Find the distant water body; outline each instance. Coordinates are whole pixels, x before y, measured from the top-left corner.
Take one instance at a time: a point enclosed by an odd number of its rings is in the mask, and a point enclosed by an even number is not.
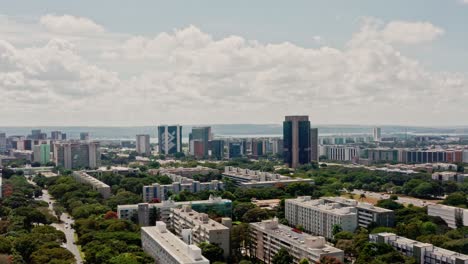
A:
[[[7,136],[16,135],[30,135],[32,129],[40,129],[49,135],[51,131],[60,131],[67,134],[67,138],[74,139],[79,138],[80,132],[89,132],[92,139],[107,139],[134,140],[136,134],[149,134],[151,138],[157,138],[157,130],[156,126],[122,127],[82,127],[78,126],[50,127],[0,127],[0,132],[5,132]],[[217,137],[277,137],[282,136],[282,124],[227,124],[225,125],[211,125],[213,134]],[[468,127],[452,127],[440,128],[418,127],[390,126],[380,126],[383,134],[399,134],[406,133],[416,135],[468,135]],[[324,125],[322,126],[317,126],[319,130],[319,134],[323,136],[330,135],[339,135],[343,136],[354,135],[372,134],[372,126],[336,125]],[[184,139],[188,138],[188,135],[191,130],[192,126],[183,126],[182,133]]]

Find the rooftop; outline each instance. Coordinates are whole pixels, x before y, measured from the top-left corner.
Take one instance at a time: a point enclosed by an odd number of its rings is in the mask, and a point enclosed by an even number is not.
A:
[[[317,253],[318,250],[324,253],[338,253],[343,251],[327,244],[325,238],[320,236],[315,236],[293,229],[290,227],[278,223],[277,219],[272,220],[265,220],[261,222],[253,223],[249,224],[252,226],[271,236],[279,238],[283,241],[285,241],[292,245],[303,249],[304,251]]]
[[[310,196],[303,196],[293,199],[287,199],[285,203],[291,203],[298,204],[304,207],[324,212],[343,216],[350,215],[356,215],[355,208],[350,206],[348,207],[344,207],[337,203],[326,203],[326,200],[320,199],[312,200]]]
[[[148,227],[142,227],[141,230],[147,234],[162,247],[181,263],[209,263],[208,260],[201,255],[201,250],[197,246],[193,245],[189,245],[167,230],[165,224],[161,222],[157,222],[156,226]]]
[[[204,228],[207,230],[228,230],[229,228],[209,218],[207,214],[203,213],[199,213],[193,210],[192,210],[190,206],[185,205],[181,207],[183,208],[173,208],[172,207],[171,212],[178,215],[181,217],[190,219],[193,224]]]

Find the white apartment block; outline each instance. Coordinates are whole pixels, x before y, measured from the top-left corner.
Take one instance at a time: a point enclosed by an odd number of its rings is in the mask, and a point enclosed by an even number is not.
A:
[[[156,208],[160,221],[170,225],[170,218],[171,208],[180,208],[185,205],[190,205],[195,211],[216,211],[218,214],[231,216],[232,207],[232,200],[224,199],[210,195],[209,200],[189,201],[176,202],[171,199],[165,200],[160,203],[144,203],[124,205],[118,205],[117,208],[118,219],[132,220],[134,216],[138,216],[138,222],[140,226],[149,226],[155,224],[150,222],[150,215]],[[224,210],[219,210],[221,208]]]
[[[334,145],[322,145],[320,146],[319,147],[319,155],[322,156],[326,156],[328,160],[339,161],[352,161],[360,156],[360,149],[357,147],[346,146]]]
[[[111,190],[110,186],[100,181],[86,173],[82,171],[76,171],[72,173],[72,175],[75,180],[81,183],[89,185],[95,190],[99,192],[103,197],[105,199],[109,198],[111,194]]]
[[[416,258],[417,263],[424,264],[468,264],[468,255],[461,254],[456,252],[433,246],[432,244],[424,243],[413,240],[403,237],[398,236],[392,233],[380,233],[376,234],[371,234],[369,238],[371,242],[381,243],[385,243],[390,245],[398,251],[402,253],[407,256]]]
[[[459,208],[457,207],[438,204],[431,204],[429,205],[428,206],[428,215],[432,216],[441,217],[447,224],[450,228],[457,228],[457,218],[459,219],[460,223],[464,226],[468,226],[468,209]]]
[[[144,202],[149,202],[154,199],[158,199],[161,201],[169,199],[168,193],[176,194],[185,191],[196,193],[196,192],[213,190],[216,191],[224,189],[224,185],[223,182],[217,180],[213,180],[209,182],[201,182],[175,174],[171,174],[167,173],[166,175],[172,179],[173,183],[167,185],[163,185],[156,183],[147,186],[143,186],[143,198]]]
[[[457,172],[443,171],[445,172],[434,172],[432,175],[432,179],[435,180],[444,182],[447,181],[451,181],[463,183],[462,182],[468,181],[468,174],[461,174]]]
[[[227,258],[230,252],[230,229],[226,226],[215,221],[209,218],[207,214],[203,213],[199,213],[191,209],[191,206],[182,206],[182,208],[171,208],[171,227],[177,235],[182,236],[186,231],[183,230],[191,229],[191,239],[194,245],[204,242],[208,242],[211,244],[215,244],[224,250],[224,257]],[[230,218],[224,218],[223,220],[228,225],[230,225]]]
[[[148,227],[141,227],[141,238],[143,250],[149,255],[155,259],[155,263],[160,264],[209,264],[209,262],[201,253],[201,249],[195,245],[191,245],[187,244],[175,235],[168,231],[165,224],[162,222],[157,222],[156,226]]]
[[[278,184],[286,185],[294,183],[301,182],[313,184],[313,180],[309,179],[298,178],[294,178],[275,173],[265,172],[254,170],[244,169],[230,166],[226,166],[223,174],[222,174],[224,178],[228,178],[232,180],[234,184],[239,187],[252,188],[273,187]]]
[[[271,263],[274,256],[281,248],[285,248],[293,257],[293,263],[298,263],[303,259],[307,259],[311,263],[318,263],[322,257],[331,257],[343,262],[344,255],[343,251],[327,244],[324,237],[314,236],[294,230],[290,227],[284,225],[278,224],[277,218],[272,220],[265,220],[261,222],[249,224],[250,228],[249,230],[252,243],[252,256],[254,256],[265,263]]]
[[[324,199],[312,200],[310,196],[304,196],[293,199],[287,199],[285,202],[285,216],[291,226],[302,226],[306,232],[316,235],[323,236],[329,239],[334,238],[332,233],[334,225],[339,225],[343,231],[347,231],[354,232],[358,225],[358,219],[355,207],[343,207],[342,205],[335,203],[327,203]]]

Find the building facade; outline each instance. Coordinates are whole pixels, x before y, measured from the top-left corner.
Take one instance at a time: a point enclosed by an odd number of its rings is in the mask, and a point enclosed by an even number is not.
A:
[[[456,252],[433,246],[433,245],[428,243],[424,243],[396,235],[392,233],[380,233],[376,234],[371,234],[369,237],[369,241],[377,243],[383,243],[391,245],[393,248],[407,256],[416,258],[417,263],[424,264],[432,264],[436,263],[443,264],[468,264],[468,255],[461,254]]]
[[[33,160],[34,162],[38,162],[42,165],[44,165],[50,162],[50,152],[51,154],[50,145],[48,144],[38,144],[40,145],[35,145],[33,148]]]
[[[156,264],[207,264],[211,263],[201,254],[201,249],[194,245],[190,245],[181,240],[181,239],[167,230],[165,222],[157,222],[156,226],[148,227],[141,227],[141,238],[143,250],[149,255],[154,258]]]
[[[151,155],[150,136],[151,135],[136,135],[136,151],[138,154],[143,155],[147,157]]]
[[[100,166],[101,161],[100,146],[99,142],[90,142],[72,141],[67,142],[58,142],[54,143],[54,161],[57,166],[61,166],[66,169],[87,168],[96,168]]]
[[[320,146],[320,155],[325,156],[326,156],[328,160],[337,161],[354,161],[358,159],[360,155],[360,151],[359,147],[350,146],[330,145],[326,145],[324,146]]]
[[[376,142],[380,142],[382,137],[381,134],[381,128],[379,127],[374,127],[373,130],[373,140]]]
[[[306,232],[316,235],[323,236],[329,239],[333,239],[333,229],[336,224],[341,227],[343,231],[347,231],[354,232],[358,225],[358,220],[356,211],[354,207],[343,207],[335,203],[327,203],[324,199],[312,200],[310,196],[304,196],[293,199],[287,199],[285,202],[285,216],[291,226],[302,226]]]
[[[428,210],[428,215],[437,217],[441,217],[447,224],[451,228],[455,228],[463,226],[468,226],[468,209],[459,208],[457,207],[438,204],[431,204],[427,206]]]
[[[182,152],[182,126],[176,125],[164,125],[158,127],[158,149],[160,154],[169,155],[173,155],[176,153]]]
[[[342,264],[344,257],[344,252],[341,250],[327,244],[324,237],[317,236],[313,236],[291,228],[287,226],[279,224],[277,219],[265,220],[261,222],[253,223],[249,223],[250,240],[252,244],[252,249],[251,256],[255,257],[264,263],[272,263],[272,260],[276,253],[282,248],[286,249],[290,253],[293,258],[293,263],[299,263],[301,260],[306,259],[311,263],[319,263],[322,257],[327,257],[336,259]]]
[[[292,168],[296,168],[300,165],[309,163],[311,160],[310,123],[308,116],[286,116],[283,125],[283,155],[285,164]]]
[[[215,244],[224,250],[224,257],[227,258],[230,253],[230,229],[226,226],[215,221],[209,218],[207,214],[194,211],[190,206],[185,205],[180,208],[171,208],[171,227],[176,235],[182,236],[185,229],[191,229],[190,241],[194,244],[198,244],[204,242],[208,242],[211,244]],[[229,217],[223,221],[230,222]]]
[[[319,145],[318,140],[319,142],[318,135],[318,128],[311,128],[310,130],[311,154],[311,161],[318,162],[319,160]]]
[[[100,181],[83,171],[76,171],[72,173],[72,175],[76,181],[85,184],[89,185],[95,190],[99,192],[105,200],[111,196],[111,187],[106,184]]]
[[[220,160],[224,159],[224,141],[219,139],[215,140],[213,140],[209,141],[209,154],[210,158],[218,160]]]
[[[195,147],[197,147],[197,150],[194,150],[190,149],[190,153],[195,153],[193,154],[199,158],[209,157],[208,156],[209,146],[209,142],[211,139],[211,127],[207,126],[203,126],[205,127],[194,127],[193,126],[192,131],[189,135],[189,142],[190,148]],[[196,141],[196,144],[192,143]]]

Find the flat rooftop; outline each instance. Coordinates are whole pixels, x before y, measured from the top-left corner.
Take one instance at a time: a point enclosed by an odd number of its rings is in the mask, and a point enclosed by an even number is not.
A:
[[[190,246],[173,234],[166,229],[162,232],[160,228],[153,226],[151,227],[142,227],[141,230],[146,233],[155,241],[181,263],[208,263],[206,259],[203,256],[199,259],[193,259],[190,253]]]
[[[190,208],[190,211],[185,208],[172,208],[171,211],[176,214],[184,218],[186,218],[190,219],[193,224],[197,226],[201,226],[207,230],[229,230],[229,228],[209,218],[207,214],[201,213],[199,213],[195,211]],[[206,221],[203,220],[208,220]]]
[[[321,199],[311,200],[310,197],[304,196],[306,197],[300,197],[293,199],[286,199],[286,203],[291,203],[299,205],[303,207],[308,208],[315,210],[324,212],[326,213],[339,215],[343,216],[352,215],[356,215],[356,213],[352,211],[355,210],[355,207],[342,207],[344,206],[337,204],[339,203],[326,203],[325,200]]]

